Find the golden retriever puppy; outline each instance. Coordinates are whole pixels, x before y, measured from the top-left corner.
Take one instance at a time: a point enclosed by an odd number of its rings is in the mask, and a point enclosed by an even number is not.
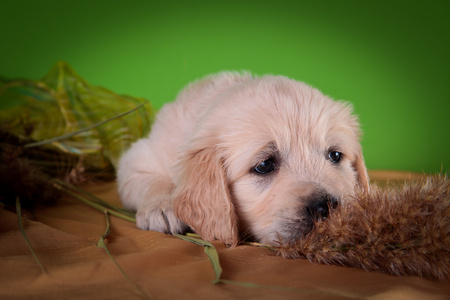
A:
[[[301,238],[312,229],[315,219],[327,217],[329,207],[335,206],[345,195],[352,194],[357,186],[368,189],[368,178],[359,141],[359,127],[356,117],[352,116],[350,106],[342,102],[335,102],[310,86],[281,76],[264,76],[256,78],[249,74],[221,73],[193,83],[182,91],[175,102],[165,105],[159,113],[149,136],[136,142],[121,158],[118,170],[118,188],[124,207],[137,211],[137,226],[142,229],[171,233],[184,233],[190,228],[207,240],[219,240],[233,247],[242,239],[250,239],[269,244],[281,239],[285,242],[293,242]]]

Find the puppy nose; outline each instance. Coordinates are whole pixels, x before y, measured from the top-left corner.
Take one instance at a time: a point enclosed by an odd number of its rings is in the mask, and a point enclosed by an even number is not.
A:
[[[311,218],[317,220],[317,221],[324,220],[329,216],[330,209],[336,208],[338,203],[337,199],[336,198],[329,195],[321,195],[320,197],[314,198],[306,208],[307,211]]]

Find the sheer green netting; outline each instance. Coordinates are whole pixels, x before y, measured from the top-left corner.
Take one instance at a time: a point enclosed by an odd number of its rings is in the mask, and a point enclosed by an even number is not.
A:
[[[58,62],[42,80],[0,80],[0,125],[2,129],[18,137],[25,137],[36,141],[40,141],[83,129],[121,114],[147,102],[145,99],[122,95],[118,95],[104,88],[91,85],[82,78],[65,62]],[[47,147],[66,153],[83,156],[84,163],[96,168],[103,168],[111,164],[115,167],[122,152],[128,148],[132,142],[146,135],[150,129],[154,116],[154,111],[149,103],[132,113],[109,121],[101,125],[75,135],[67,139],[50,143]]]

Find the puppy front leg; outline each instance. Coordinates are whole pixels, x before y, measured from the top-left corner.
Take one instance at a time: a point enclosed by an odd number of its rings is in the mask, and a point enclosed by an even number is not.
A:
[[[173,188],[173,184],[169,178],[162,178],[161,175],[148,173],[146,174],[140,174],[132,179],[127,181],[118,187],[124,206],[130,209],[137,210],[136,217],[136,224],[138,228],[145,230],[149,230],[173,234],[186,232],[188,227],[173,214],[173,203],[171,195]]]
[[[173,188],[172,181],[159,177],[154,179],[148,187],[147,196],[137,209],[136,220],[137,227],[144,230],[150,230],[162,232],[168,234],[180,234],[186,232],[188,228],[185,224],[174,215],[173,210],[173,201],[171,195]]]
[[[171,194],[174,188],[174,184],[169,176],[165,174],[164,170],[159,163],[157,155],[153,155],[148,139],[143,139],[134,144],[130,150],[121,158],[117,174],[117,178],[119,193],[123,204],[125,208],[136,211],[136,224],[138,228],[145,230],[151,230],[166,233],[182,233],[186,232],[188,228],[184,223],[174,216],[173,209],[173,202]]]

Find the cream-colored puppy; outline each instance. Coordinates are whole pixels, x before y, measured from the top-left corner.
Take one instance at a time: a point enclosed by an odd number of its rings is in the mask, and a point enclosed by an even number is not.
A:
[[[348,105],[342,102],[336,102],[303,83],[280,76],[264,76],[256,79],[249,74],[221,73],[191,84],[182,91],[175,102],[165,105],[159,113],[149,136],[136,142],[120,160],[118,171],[118,183],[120,196],[125,207],[137,211],[137,226],[142,229],[171,233],[181,233],[190,228],[207,240],[219,240],[229,245],[236,245],[240,239],[251,238],[263,243],[273,243],[280,239],[286,242],[298,240],[312,228],[316,218],[326,218],[330,206],[336,205],[344,195],[353,193],[357,185],[368,189],[368,178],[358,138],[359,126]]]

